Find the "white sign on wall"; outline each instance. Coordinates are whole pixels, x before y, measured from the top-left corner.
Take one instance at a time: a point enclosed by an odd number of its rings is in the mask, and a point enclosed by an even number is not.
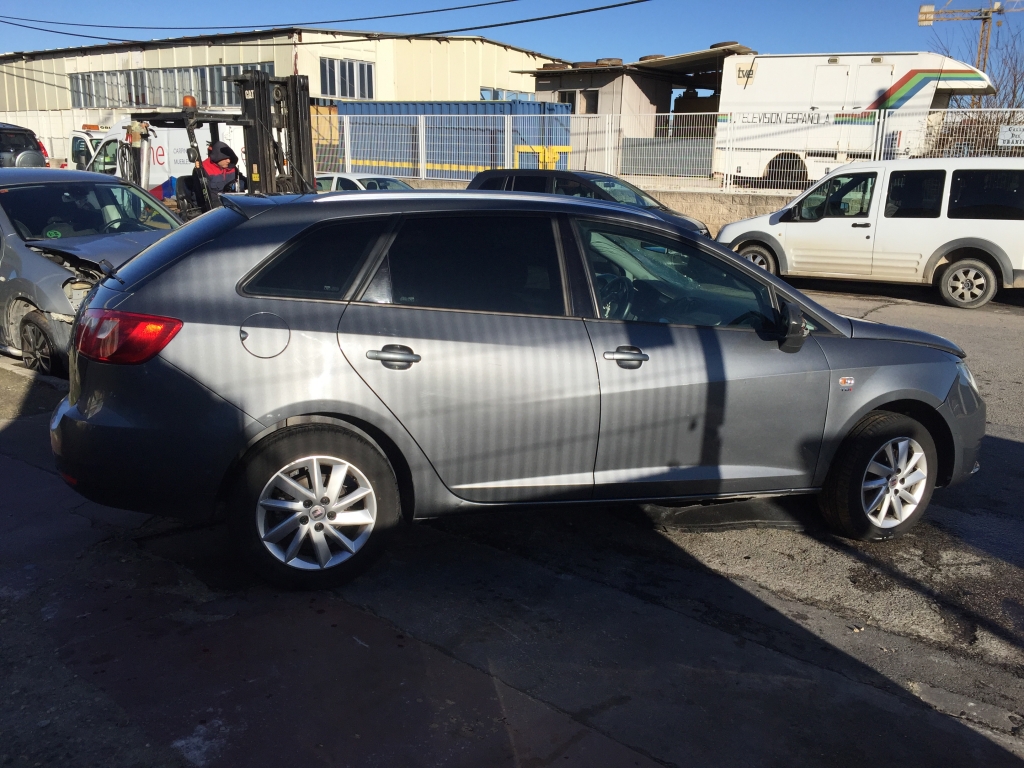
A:
[[[1018,125],[1010,126],[1004,125],[999,128],[998,146],[1017,146],[1024,147],[1024,126]]]

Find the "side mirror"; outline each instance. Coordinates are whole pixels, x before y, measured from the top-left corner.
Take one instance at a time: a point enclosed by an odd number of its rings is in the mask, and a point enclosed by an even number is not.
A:
[[[199,153],[194,147],[189,147],[186,152],[187,158],[190,163],[194,163],[198,162],[200,158]]]
[[[84,170],[86,169],[86,165],[83,161],[78,161],[75,166],[76,170]]]
[[[781,351],[788,353],[798,352],[802,347],[809,333],[804,322],[802,311],[797,305],[786,301],[781,307],[780,330],[781,334],[779,345]]]

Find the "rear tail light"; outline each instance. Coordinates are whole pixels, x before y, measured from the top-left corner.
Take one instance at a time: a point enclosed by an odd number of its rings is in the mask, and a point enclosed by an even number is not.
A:
[[[37,139],[37,143],[40,151],[46,161],[46,166],[48,167],[50,166],[49,157],[48,153],[42,141]]]
[[[102,309],[87,309],[79,319],[75,333],[75,348],[79,354],[94,361],[115,364],[141,364],[153,358],[170,342],[183,325],[178,319]]]

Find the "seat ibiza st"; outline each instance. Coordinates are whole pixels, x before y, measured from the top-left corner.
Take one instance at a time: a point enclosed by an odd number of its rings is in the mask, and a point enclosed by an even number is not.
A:
[[[935,487],[961,481],[974,470],[986,411],[959,347],[934,335],[839,317],[717,244],[637,209],[613,203],[517,193],[368,193],[234,199],[147,248],[96,287],[80,309],[74,327],[70,393],[51,417],[52,446],[61,475],[84,496],[105,504],[199,521],[226,519],[255,569],[278,583],[315,588],[344,580],[364,567],[399,522],[496,505],[725,498],[817,493],[825,520],[844,536],[868,540],[900,535],[920,519]]]

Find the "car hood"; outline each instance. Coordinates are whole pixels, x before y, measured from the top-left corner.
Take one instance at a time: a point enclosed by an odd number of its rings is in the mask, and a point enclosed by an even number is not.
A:
[[[171,230],[153,230],[144,232],[118,233],[63,239],[32,241],[27,244],[35,248],[67,255],[98,265],[105,258],[115,269],[135,255],[168,234]]]
[[[956,344],[940,336],[908,328],[884,324],[853,318],[845,318],[851,322],[853,338],[871,339],[911,343],[930,347],[944,351],[962,358],[966,358],[966,353]]]

